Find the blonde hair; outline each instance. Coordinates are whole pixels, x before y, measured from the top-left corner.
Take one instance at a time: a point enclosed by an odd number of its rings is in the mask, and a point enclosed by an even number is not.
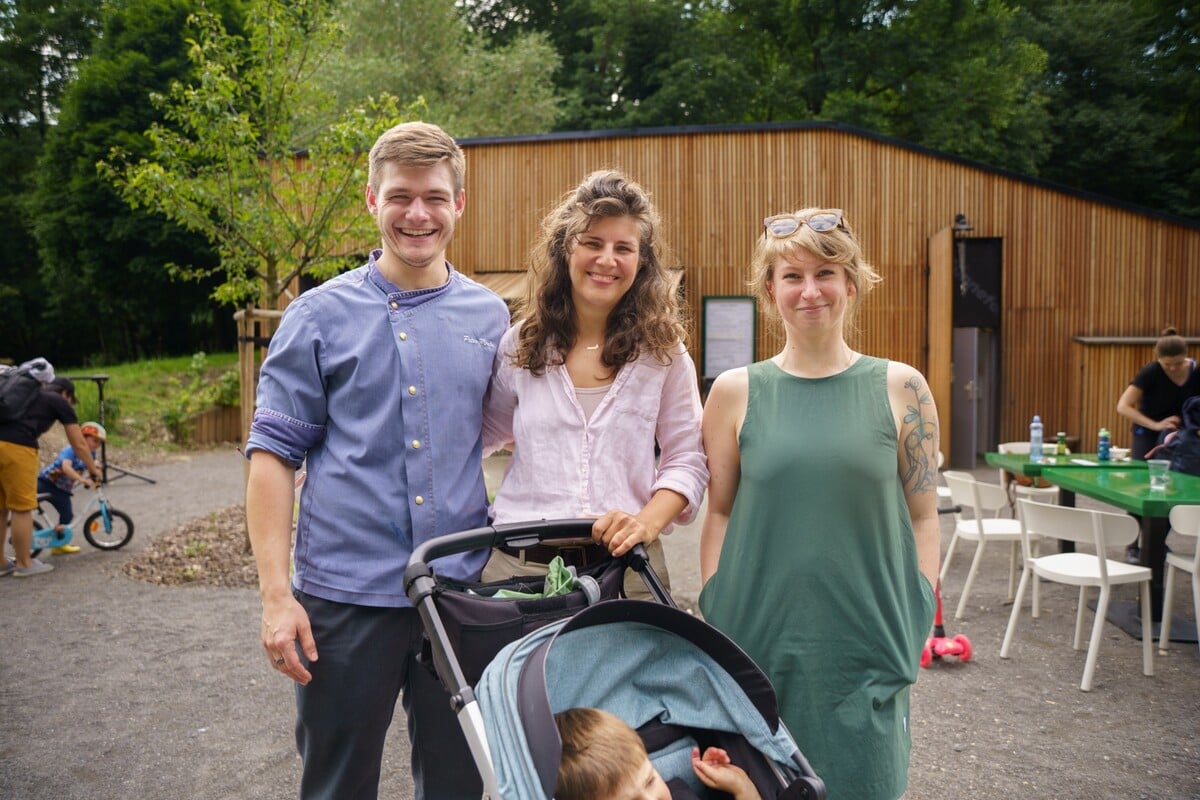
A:
[[[644,745],[636,732],[622,720],[609,712],[594,708],[574,708],[555,714],[555,720],[563,746],[555,794],[556,800],[591,800],[612,796],[622,789],[630,779],[633,771],[647,755]]]
[[[1187,344],[1183,337],[1179,335],[1176,328],[1169,326],[1163,329],[1161,336],[1156,342],[1155,351],[1155,359],[1175,357],[1187,354]]]
[[[465,157],[460,147],[441,127],[430,123],[415,121],[398,124],[380,135],[370,150],[368,171],[368,182],[373,191],[378,191],[385,164],[393,162],[404,166],[431,167],[445,161],[451,169],[455,194],[461,192],[464,188],[466,167]]]
[[[531,254],[530,278],[526,296],[514,316],[523,319],[513,364],[540,376],[549,365],[561,363],[562,355],[573,346],[578,335],[568,261],[579,239],[597,219],[629,217],[639,226],[639,264],[632,285],[609,315],[600,362],[613,371],[647,353],[666,364],[677,343],[687,335],[677,298],[670,286],[658,233],[661,222],[646,190],[617,170],[601,170],[588,175],[576,188],[565,194],[558,206],[543,219],[541,234]]]
[[[773,278],[776,264],[780,259],[795,259],[801,251],[806,251],[827,262],[843,265],[848,280],[855,289],[855,297],[848,305],[845,316],[845,325],[853,331],[853,318],[862,299],[882,278],[864,258],[860,243],[843,215],[841,225],[824,232],[815,231],[808,224],[801,224],[792,235],[779,239],[764,231],[759,237],[751,258],[752,277],[749,284],[758,300],[759,307],[772,319],[778,319],[778,311],[767,287]],[[819,208],[805,208],[794,212],[795,216],[805,219],[824,210]]]

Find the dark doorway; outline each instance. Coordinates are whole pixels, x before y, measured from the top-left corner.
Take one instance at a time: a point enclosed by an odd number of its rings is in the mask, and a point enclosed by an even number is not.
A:
[[[997,440],[1001,366],[999,347],[1002,304],[1002,239],[956,237],[954,244],[954,284],[952,313],[954,330],[951,408],[953,425],[949,458],[951,466],[957,468],[974,468],[984,452],[995,449]]]
[[[1002,250],[1002,238],[958,238],[955,242],[954,272],[955,288],[953,304],[953,327],[968,327],[990,329],[999,332],[1001,320],[1002,281],[1001,276]]]

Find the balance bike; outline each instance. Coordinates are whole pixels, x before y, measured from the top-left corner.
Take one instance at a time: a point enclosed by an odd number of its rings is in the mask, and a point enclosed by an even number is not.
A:
[[[942,605],[939,581],[935,590],[937,602],[933,635],[928,638],[920,658],[920,667],[925,668],[930,667],[934,660],[940,660],[946,657],[956,657],[960,661],[964,663],[971,659],[972,651],[971,643],[965,635],[959,634],[951,639],[945,635],[942,616]]]
[[[115,550],[124,546],[131,540],[134,530],[134,524],[130,516],[124,512],[111,507],[101,485],[97,486],[92,498],[80,516],[84,516],[83,535],[92,546],[101,550]],[[72,528],[68,526],[56,531],[47,512],[50,495],[38,494],[38,507],[33,512],[34,529],[30,554],[35,557],[44,549],[63,546],[71,543],[73,536]]]

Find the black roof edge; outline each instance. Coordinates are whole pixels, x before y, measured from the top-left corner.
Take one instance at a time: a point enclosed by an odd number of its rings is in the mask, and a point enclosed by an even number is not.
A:
[[[649,128],[606,129],[485,137],[469,137],[457,139],[461,147],[474,146],[614,138],[679,136],[695,134],[748,133],[764,131],[819,130],[837,131],[872,140],[1064,194],[1143,215],[1200,231],[1200,220],[1177,215],[1020,173],[846,124],[826,121],[787,121],[763,123],[736,123],[705,125],[691,125]]]

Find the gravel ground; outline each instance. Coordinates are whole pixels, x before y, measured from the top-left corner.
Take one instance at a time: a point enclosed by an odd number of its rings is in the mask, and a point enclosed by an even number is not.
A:
[[[0,798],[87,798],[292,798],[300,770],[292,739],[292,688],[268,667],[257,640],[259,605],[255,590],[238,586],[248,578],[237,538],[243,481],[242,460],[231,448],[183,455],[138,467],[155,485],[127,476],[110,485],[113,505],[131,514],[138,528],[128,548],[107,554],[85,547],[79,555],[52,558],[57,571],[34,579],[0,579],[0,614],[5,630],[0,666]],[[946,633],[968,635],[975,651],[969,664],[946,660],[923,672],[913,692],[913,758],[908,799],[947,798],[1200,798],[1200,660],[1196,646],[1176,644],[1168,656],[1155,658],[1155,677],[1142,677],[1140,643],[1111,625],[1106,626],[1093,692],[1078,691],[1084,654],[1070,649],[1076,593],[1064,587],[1044,586],[1042,619],[1022,618],[1011,660],[997,657],[1007,618],[1007,554],[994,547],[987,555],[964,621],[951,618],[970,558],[958,554],[946,583]],[[698,524],[668,536],[666,550],[680,605],[693,608],[699,590],[696,557]],[[385,750],[381,797],[411,796],[402,713]],[[1174,603],[1191,620],[1190,587],[1181,580]],[[950,518],[943,518],[943,549],[949,538]],[[500,463],[489,462],[489,478],[498,478]]]

